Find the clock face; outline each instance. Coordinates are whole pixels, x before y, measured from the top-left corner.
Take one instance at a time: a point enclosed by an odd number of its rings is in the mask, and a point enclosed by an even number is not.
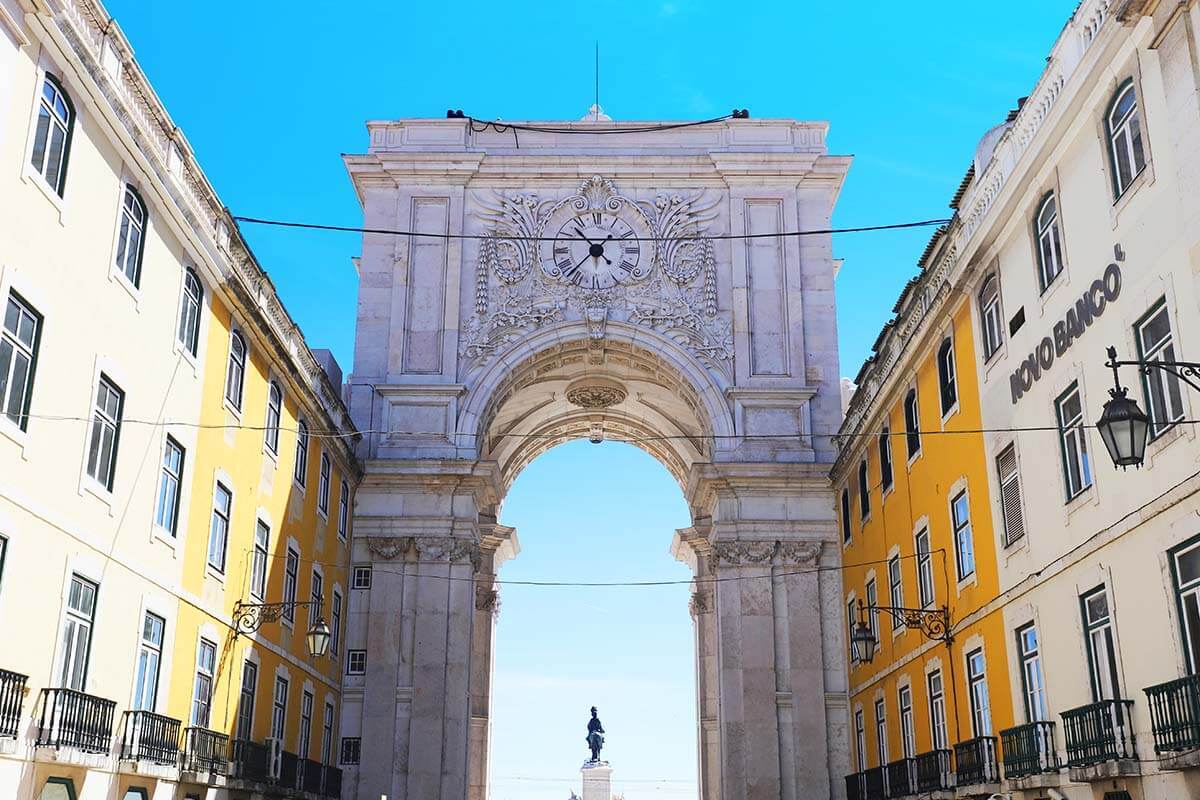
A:
[[[557,230],[545,268],[552,276],[586,289],[608,289],[618,285],[642,279],[648,274],[649,257],[644,252],[651,243],[637,240],[640,235],[633,226],[619,215],[608,211],[592,210],[571,217]]]

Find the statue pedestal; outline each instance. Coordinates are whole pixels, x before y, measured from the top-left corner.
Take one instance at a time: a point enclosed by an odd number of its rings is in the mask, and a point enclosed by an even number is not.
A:
[[[582,786],[582,795],[580,800],[611,800],[611,779],[612,769],[607,761],[586,761],[581,768]]]

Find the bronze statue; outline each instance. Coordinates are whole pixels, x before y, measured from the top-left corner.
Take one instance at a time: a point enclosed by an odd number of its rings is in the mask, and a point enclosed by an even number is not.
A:
[[[591,762],[599,762],[599,755],[604,742],[604,730],[602,724],[597,715],[597,711],[596,707],[591,707],[591,718],[588,723],[587,728],[588,733],[586,739],[591,752]]]

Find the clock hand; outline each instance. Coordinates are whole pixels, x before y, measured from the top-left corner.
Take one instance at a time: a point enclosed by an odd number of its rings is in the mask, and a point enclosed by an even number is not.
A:
[[[576,226],[575,230],[578,236],[588,243],[590,246],[596,244],[586,236],[582,231],[582,230],[577,227]]]

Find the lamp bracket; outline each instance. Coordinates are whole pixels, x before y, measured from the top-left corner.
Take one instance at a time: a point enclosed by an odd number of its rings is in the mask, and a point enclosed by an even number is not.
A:
[[[887,613],[898,624],[902,625],[907,629],[916,629],[921,631],[926,638],[951,644],[953,639],[948,608],[914,608],[883,606],[867,606],[866,610]],[[860,613],[863,608],[860,601]]]
[[[316,601],[299,601],[272,603],[247,603],[239,601],[234,605],[233,616],[234,628],[238,634],[250,634],[256,632],[264,622],[274,622],[283,618],[286,612],[293,611],[299,607],[317,607],[318,614],[322,604]]]
[[[1109,361],[1105,364],[1114,371],[1114,380],[1116,376],[1116,369],[1122,366],[1135,366],[1141,374],[1148,375],[1155,371],[1166,372],[1176,377],[1189,385],[1194,390],[1200,393],[1200,362],[1167,361],[1159,360],[1117,360],[1115,348],[1109,347],[1108,351]],[[1117,390],[1124,395],[1124,391],[1117,380],[1116,386]]]

